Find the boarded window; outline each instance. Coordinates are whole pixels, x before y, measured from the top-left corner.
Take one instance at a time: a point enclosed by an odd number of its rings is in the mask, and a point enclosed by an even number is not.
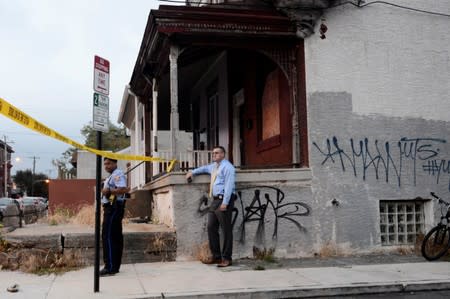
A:
[[[275,70],[267,76],[265,84],[261,103],[262,121],[262,140],[265,140],[280,134],[280,120],[279,97],[279,77],[278,70]]]

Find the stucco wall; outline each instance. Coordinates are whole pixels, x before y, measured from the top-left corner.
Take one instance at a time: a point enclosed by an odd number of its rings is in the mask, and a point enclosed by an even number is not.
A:
[[[352,96],[347,93],[314,93],[309,96],[310,152],[313,180],[312,187],[314,200],[317,204],[315,213],[320,214],[319,221],[316,225],[324,240],[331,239],[339,243],[350,242],[354,248],[367,248],[380,244],[379,227],[379,200],[410,200],[419,197],[431,199],[430,191],[434,191],[444,197],[448,196],[450,189],[450,148],[448,141],[450,134],[450,122],[428,120],[417,118],[397,118],[378,115],[362,116],[352,112]],[[334,198],[340,202],[339,207],[332,207],[331,202]],[[426,217],[428,227],[435,220]],[[434,205],[434,201],[425,204]],[[433,209],[430,205],[427,210]]]
[[[450,36],[448,32],[449,18],[409,11],[385,5],[372,5],[362,9],[346,5],[324,11],[324,17],[328,30],[323,41],[317,34],[305,39],[306,81],[308,116],[310,163],[313,175],[312,189],[314,205],[313,211],[317,216],[314,226],[323,243],[328,240],[362,250],[380,247],[379,200],[410,200],[419,197],[430,199],[430,190],[444,197],[449,197],[450,161],[450,104],[449,89],[450,63]],[[390,1],[397,4],[450,14],[449,1]],[[428,229],[435,220],[432,215],[435,205],[435,201],[425,201],[425,220]],[[333,198],[340,203],[338,207],[331,205]]]
[[[450,23],[448,17],[419,13],[381,4],[374,4],[361,9],[348,5],[325,10],[323,16],[328,29],[325,39],[320,39],[319,31],[320,19],[317,23],[316,34],[305,39],[306,75],[307,93],[320,92],[346,92],[352,95],[352,111],[361,115],[379,114],[394,117],[414,117],[450,121],[449,81],[450,67],[450,35],[448,29]],[[420,0],[394,0],[389,2],[415,8],[447,14],[450,14],[450,7],[447,0],[424,1]]]
[[[255,171],[238,171],[237,176],[237,190],[241,197],[235,202],[234,247],[233,258],[252,257],[254,248],[261,250],[268,250],[275,249],[275,255],[284,257],[307,256],[312,255],[316,249],[315,216],[312,209],[313,201],[310,184],[311,175],[309,170],[305,169],[289,170]],[[206,195],[209,189],[209,175],[197,176],[191,184],[186,184],[183,173],[174,173],[160,179],[147,186],[153,190],[154,207],[152,216],[154,220],[168,225],[176,229],[177,237],[177,260],[190,259],[195,258],[201,244],[207,242],[207,214],[202,212],[208,207],[202,203],[202,197]],[[260,193],[259,197],[254,197],[257,189]]]

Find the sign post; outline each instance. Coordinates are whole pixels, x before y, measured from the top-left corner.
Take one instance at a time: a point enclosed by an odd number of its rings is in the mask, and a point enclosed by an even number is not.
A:
[[[109,77],[110,65],[109,61],[96,55],[94,61],[94,78],[93,87],[94,91],[93,102],[93,129],[97,131],[97,149],[102,151],[102,132],[107,132],[109,128]],[[102,160],[100,155],[97,155],[96,160],[96,198],[95,221],[95,251],[94,274],[94,292],[99,292],[99,275],[100,253],[100,221],[101,199],[101,174]]]
[[[94,92],[93,101],[93,129],[99,131],[103,132],[107,132],[109,128],[109,97],[101,94],[99,93]]]

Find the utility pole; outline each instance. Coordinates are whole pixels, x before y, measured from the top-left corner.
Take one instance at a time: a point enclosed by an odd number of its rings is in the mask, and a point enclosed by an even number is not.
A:
[[[8,197],[7,186],[7,148],[6,137],[4,134],[4,167],[3,165],[4,171],[4,175],[3,173],[4,181],[4,196],[7,197]]]
[[[32,159],[33,159],[33,168],[32,172],[31,189],[31,195],[29,196],[33,196],[34,194],[34,183],[35,171],[36,159],[39,159],[39,157],[34,156],[32,157],[28,157]]]

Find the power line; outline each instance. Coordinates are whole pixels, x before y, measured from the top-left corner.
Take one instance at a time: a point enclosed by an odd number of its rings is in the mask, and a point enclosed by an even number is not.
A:
[[[322,9],[324,10],[341,6],[349,4],[354,6],[358,8],[363,8],[375,4],[381,4],[391,6],[398,8],[417,12],[439,16],[450,17],[450,14],[448,14],[437,12],[419,9],[396,4],[385,1],[375,1],[363,4],[362,5],[362,1],[358,0],[358,4],[351,1],[347,1],[336,4]],[[245,7],[258,6],[256,5],[242,4],[236,3],[209,3],[209,5],[234,6],[247,6]],[[277,6],[277,8],[296,9],[317,9],[316,7],[302,6]],[[180,3],[186,3],[185,1],[179,0],[158,0],[159,2]],[[188,3],[195,4],[206,4],[201,1],[191,1]],[[262,2],[269,3],[267,0]]]
[[[344,5],[349,4],[354,6],[358,8],[362,8],[373,4],[382,4],[399,8],[412,11],[429,14],[434,15],[449,17],[450,17],[450,14],[446,14],[438,12],[429,11],[405,6],[392,3],[385,1],[375,1],[363,4],[362,5],[360,0],[358,3],[354,3],[351,1],[347,1],[342,3],[341,4],[330,7],[330,8]]]

